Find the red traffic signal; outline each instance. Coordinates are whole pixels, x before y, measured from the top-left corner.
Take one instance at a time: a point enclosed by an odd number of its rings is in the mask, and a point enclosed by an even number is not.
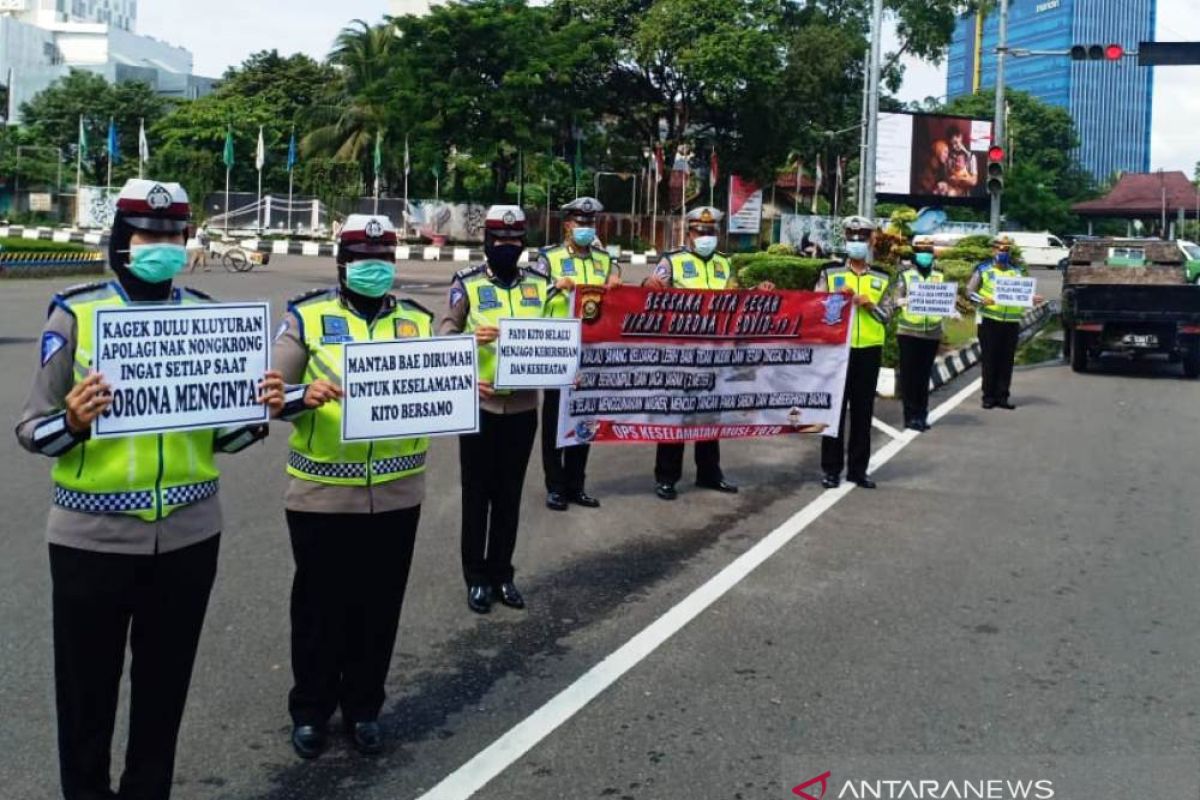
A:
[[[1005,155],[1003,147],[997,146],[992,146],[988,151],[987,158],[988,156],[988,161],[994,163],[1003,161]]]
[[[1106,46],[1104,53],[1105,59],[1112,61],[1121,59],[1124,55],[1124,49],[1121,45],[1113,43]]]
[[[1083,61],[1096,61],[1101,60],[1118,61],[1126,55],[1123,45],[1112,43],[1105,46],[1098,44],[1085,45],[1079,44],[1072,46],[1069,53],[1072,60]]]

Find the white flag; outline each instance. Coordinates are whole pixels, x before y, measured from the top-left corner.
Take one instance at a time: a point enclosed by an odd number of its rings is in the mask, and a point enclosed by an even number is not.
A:
[[[265,148],[263,134],[263,128],[261,125],[260,128],[257,144],[255,165],[257,170],[260,171],[263,169],[265,162]]]
[[[406,135],[405,139],[404,162],[404,171],[405,175],[410,174],[410,169],[409,146],[408,136]]]
[[[818,212],[818,201],[823,182],[823,171],[820,161],[818,161],[815,170],[815,182],[813,192],[811,211],[814,215]]]
[[[140,124],[139,135],[139,160],[146,163],[150,157],[149,147],[144,126],[144,119],[142,119]]]

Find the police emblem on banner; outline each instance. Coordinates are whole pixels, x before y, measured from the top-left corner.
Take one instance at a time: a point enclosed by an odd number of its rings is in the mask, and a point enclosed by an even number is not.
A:
[[[501,308],[502,304],[498,298],[495,287],[491,286],[481,286],[478,291],[479,303],[479,310],[485,310]]]
[[[543,304],[537,286],[530,284],[522,284],[521,289],[522,298],[521,302],[523,306],[539,306]]]
[[[578,289],[580,297],[581,320],[586,323],[594,323],[600,316],[603,292],[595,287]]]
[[[322,315],[321,319],[322,329],[322,344],[333,344],[353,342],[353,338],[349,331],[348,321],[342,317],[334,315]]]
[[[396,319],[394,326],[394,337],[398,339],[415,338],[419,336],[419,329],[416,323],[410,320],[404,319]]]
[[[594,439],[599,428],[599,423],[595,421],[580,421],[574,428],[575,435],[578,441],[584,443],[590,442]]]
[[[822,302],[825,309],[825,313],[823,318],[823,322],[828,325],[837,325],[841,323],[843,318],[845,308],[848,302],[846,296],[840,293],[831,293]]]

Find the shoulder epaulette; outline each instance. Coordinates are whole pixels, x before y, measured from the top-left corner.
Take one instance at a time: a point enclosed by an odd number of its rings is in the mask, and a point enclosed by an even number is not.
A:
[[[215,302],[214,298],[208,294],[190,287],[184,286],[181,290],[199,299],[210,302]]]
[[[548,283],[551,282],[550,276],[538,271],[531,267],[522,267],[521,269],[524,274],[537,278]]]
[[[875,276],[890,280],[892,279],[892,275],[885,271],[880,269],[874,268],[870,268],[869,273]]]
[[[401,298],[399,301],[400,305],[406,308],[416,310],[425,314],[431,318],[435,317],[435,313],[420,303],[410,298]]]
[[[685,252],[685,248],[673,248],[662,253],[662,257],[669,257],[680,253]]]
[[[57,294],[58,298],[65,299],[94,291],[104,289],[109,287],[109,281],[100,281],[84,284],[78,284],[67,288]]]
[[[549,255],[551,252],[562,249],[565,249],[565,245],[560,243],[553,245],[549,245],[538,249],[538,254],[541,256]]]
[[[461,280],[474,276],[485,271],[486,265],[482,264],[470,266],[455,272],[454,279]]]
[[[326,295],[335,290],[327,287],[307,291],[290,299],[287,303],[288,307],[296,306],[313,300],[319,297]]]

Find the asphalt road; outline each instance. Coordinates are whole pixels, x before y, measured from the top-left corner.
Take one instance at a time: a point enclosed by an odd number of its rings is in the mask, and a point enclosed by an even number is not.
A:
[[[1003,756],[1042,753],[1094,756],[1197,753],[1195,664],[1200,656],[1198,605],[1194,433],[1200,423],[1195,387],[1165,365],[1112,366],[1111,373],[1077,376],[1053,364],[1017,374],[1014,412],[982,411],[976,394],[946,414],[932,432],[909,441],[878,471],[879,491],[853,490],[594,700],[503,771],[478,796],[542,798],[784,798],[805,777],[803,753]],[[383,719],[394,741],[381,759],[363,759],[340,743],[315,763],[300,763],[287,745],[288,595],[292,569],[282,514],[284,434],[223,462],[227,532],[180,743],[175,798],[416,798],[449,775],[809,504],[829,504],[818,485],[817,441],[734,442],[723,446],[725,470],[745,488],[736,498],[688,489],[676,504],[661,503],[650,494],[653,451],[646,447],[612,447],[594,452],[589,488],[606,502],[600,511],[548,512],[541,505],[540,469],[531,465],[516,563],[531,609],[477,617],[466,611],[458,565],[458,487],[455,442],[439,439],[432,450],[430,483]],[[0,727],[0,784],[4,798],[53,798],[57,791],[46,553],[43,538],[50,464],[12,445],[0,462],[0,500],[6,519],[0,539],[0,703],[10,724]],[[16,418],[51,282],[0,283],[0,407]],[[333,265],[312,259],[281,258],[251,275],[201,274],[186,281],[225,299],[269,299],[277,310],[285,297],[326,282]],[[452,265],[407,267],[400,277],[419,301],[439,306]],[[964,387],[961,381],[934,395],[936,404]],[[895,425],[896,409],[884,402],[879,415]]]

